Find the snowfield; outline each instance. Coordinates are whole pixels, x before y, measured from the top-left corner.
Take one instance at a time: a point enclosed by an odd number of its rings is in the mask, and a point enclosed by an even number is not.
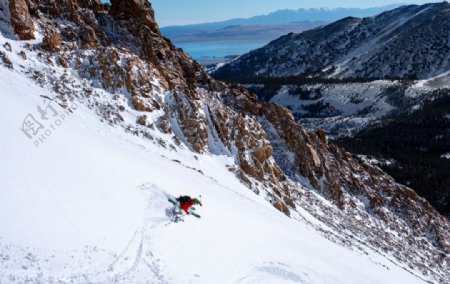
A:
[[[435,97],[439,87],[431,88],[430,82],[434,79],[426,80],[405,81],[397,80],[378,80],[370,82],[324,83],[314,83],[279,85],[277,89],[269,85],[259,84],[246,84],[249,89],[260,95],[260,98],[269,102],[289,108],[301,125],[311,130],[323,129],[327,131],[329,139],[341,136],[350,136],[377,123],[404,113],[409,113],[418,110]],[[442,89],[446,85],[439,85]]]
[[[310,129],[316,129],[321,128],[325,129],[333,134],[340,133],[340,134],[365,128],[372,122],[385,116],[397,108],[388,103],[388,99],[383,97],[383,93],[394,84],[387,81],[375,81],[375,82],[363,84],[359,83],[320,85],[322,84],[302,86],[304,89],[312,93],[316,90],[320,90],[320,98],[303,100],[297,95],[291,94],[293,86],[284,86],[271,98],[270,102],[285,106],[292,110],[293,114],[301,118],[301,124]],[[304,108],[318,103],[328,104],[325,117],[316,118]]]
[[[53,127],[47,125],[38,143],[28,138],[21,128],[28,114],[37,115],[37,107],[50,102],[41,96],[54,97],[52,91],[38,86],[21,71],[20,64],[24,64],[14,52],[9,52],[15,68],[11,70],[0,64],[0,90],[2,102],[0,106],[0,209],[0,283],[28,282],[37,283],[61,282],[66,283],[424,283],[419,272],[414,275],[376,253],[364,253],[337,245],[329,240],[302,219],[318,223],[308,215],[289,218],[275,209],[262,197],[256,195],[243,185],[227,167],[234,163],[231,157],[206,154],[198,155],[186,149],[169,149],[100,121],[99,116],[82,102],[71,103],[72,113],[55,103],[49,103],[56,113]],[[201,195],[204,206],[196,208],[202,219],[185,216],[185,222],[173,223],[165,213],[172,205],[167,201],[166,194],[177,196],[182,194]],[[158,134],[161,138],[170,141],[171,135]],[[15,51],[20,49],[20,43],[12,42]],[[35,62],[31,53],[27,65]],[[0,47],[7,40],[1,36]],[[134,119],[132,111],[128,110],[130,118]]]

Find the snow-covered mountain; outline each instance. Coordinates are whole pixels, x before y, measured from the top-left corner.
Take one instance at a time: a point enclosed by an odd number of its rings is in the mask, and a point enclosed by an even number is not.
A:
[[[330,137],[351,136],[356,132],[380,121],[420,109],[424,103],[433,99],[435,90],[446,87],[443,85],[433,86],[433,81],[387,80],[376,80],[368,82],[318,82],[300,83],[294,79],[290,84],[248,84],[247,88],[258,95],[261,99],[287,107],[302,125],[311,130],[324,129]]]
[[[263,48],[253,51],[222,67],[216,73],[217,78],[234,78],[258,76],[264,76],[277,77],[299,75],[307,75],[338,78],[415,78],[426,79],[440,75],[450,70],[450,52],[449,43],[450,25],[448,19],[450,15],[450,4],[446,1],[439,3],[403,6],[374,17],[362,18],[349,17],[333,23],[329,25],[297,34],[292,33],[279,38]]]
[[[363,155],[369,156],[386,170],[398,181],[414,188],[421,196],[425,197],[444,214],[450,211],[450,180],[447,174],[448,164],[443,158],[450,150],[447,142],[445,116],[450,110],[441,109],[435,101],[444,101],[450,96],[449,85],[450,64],[449,57],[449,27],[450,4],[443,2],[418,6],[414,5],[401,7],[370,18],[347,18],[324,27],[298,34],[286,35],[264,47],[242,56],[212,72],[215,78],[243,83],[262,100],[278,104],[290,109],[297,121],[310,130],[325,129],[329,138],[343,139],[341,145]],[[414,123],[410,118],[415,114],[424,118],[429,127],[415,127],[414,135],[407,131],[406,125],[413,127]],[[367,142],[375,138],[379,132],[383,132],[384,148]],[[405,129],[404,137],[410,138],[400,143],[396,127]],[[396,147],[397,143],[408,146]]]
[[[370,82],[306,83],[293,83],[289,85],[277,85],[272,83],[247,85],[248,90],[257,94],[261,99],[287,107],[301,125],[311,130],[323,129],[327,132],[327,136],[352,153],[372,157],[364,159],[382,167],[398,181],[413,188],[420,196],[424,197],[443,214],[447,215],[450,210],[450,177],[448,173],[450,162],[446,157],[450,150],[450,121],[447,117],[450,113],[450,88],[437,77],[437,79],[412,81],[408,80],[379,80]]]
[[[219,22],[196,24],[180,26],[172,26],[162,27],[161,31],[168,36],[175,36],[195,32],[204,32],[221,29],[230,26],[243,26],[266,25],[283,25],[302,22],[332,22],[349,16],[358,17],[364,17],[373,16],[382,12],[399,7],[402,4],[394,4],[385,6],[368,8],[363,9],[359,8],[303,8],[296,10],[292,10],[288,9],[275,11],[266,15],[260,15],[248,18],[237,18]]]
[[[214,80],[194,61],[161,36],[151,5],[145,0],[113,0],[108,7],[95,0],[0,0],[0,75],[0,127],[3,137],[0,141],[0,282],[147,283],[390,283],[447,283],[450,279],[450,224],[430,204],[407,187],[398,184],[378,168],[360,161],[328,140],[322,131],[310,132],[300,127],[286,108],[261,102],[241,86],[230,85]],[[185,218],[185,223],[172,223],[165,212],[170,206],[165,195],[202,194],[204,206],[197,209],[202,219]]]

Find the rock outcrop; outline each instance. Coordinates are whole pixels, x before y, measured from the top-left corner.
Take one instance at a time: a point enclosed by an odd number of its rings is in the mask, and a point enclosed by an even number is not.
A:
[[[57,17],[69,17],[73,20],[79,12],[80,8],[92,9],[96,11],[101,12],[104,8],[104,7],[100,0],[62,0],[58,1],[50,0],[26,0],[28,4],[29,8],[33,16],[38,16],[38,10],[45,14]]]
[[[35,32],[35,28],[33,20],[30,14],[28,4],[27,6],[26,0],[9,0],[9,4],[10,14],[11,19],[10,20],[15,32],[21,40],[28,40],[35,39],[34,32]]]
[[[42,46],[45,50],[50,51],[57,51],[61,50],[62,46],[61,36],[59,30],[53,27],[49,27],[45,32],[42,44]]]
[[[111,3],[111,8],[109,14],[113,17],[118,20],[128,20],[131,18],[135,20],[135,26],[142,25],[151,29],[154,33],[161,34],[155,20],[154,13],[150,3],[145,0],[134,0],[130,1],[112,0]]]

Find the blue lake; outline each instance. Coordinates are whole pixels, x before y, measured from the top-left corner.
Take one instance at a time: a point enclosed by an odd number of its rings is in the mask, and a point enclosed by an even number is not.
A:
[[[226,56],[240,55],[244,54],[252,50],[262,47],[268,43],[268,40],[252,41],[246,41],[242,40],[238,41],[234,40],[235,41],[225,41],[203,42],[189,42],[175,43],[176,46],[182,48],[186,52],[193,58],[201,63],[205,63],[223,60]]]

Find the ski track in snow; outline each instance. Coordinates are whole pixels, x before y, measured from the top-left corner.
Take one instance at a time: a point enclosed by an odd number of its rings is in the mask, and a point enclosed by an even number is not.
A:
[[[262,283],[269,277],[276,279],[277,283],[311,283],[307,273],[303,271],[303,275],[300,275],[294,272],[292,268],[288,265],[283,263],[275,262],[266,262],[256,267],[253,274],[244,277],[240,279],[237,283],[241,284],[258,283]]]
[[[134,235],[128,244],[112,263],[109,265],[108,272],[112,272],[113,276],[108,278],[113,278],[115,283],[127,283],[129,278],[133,273],[137,272],[138,268],[142,266],[148,269],[154,274],[153,279],[158,281],[153,283],[169,283],[161,273],[158,259],[153,256],[152,249],[151,232],[155,230],[159,227],[163,227],[172,224],[168,217],[158,216],[160,217],[149,217],[160,212],[164,212],[163,208],[169,206],[165,196],[157,192],[164,192],[153,184],[141,185],[140,190],[141,190],[146,192],[147,208],[146,218],[139,229],[135,231]],[[131,260],[129,268],[122,272],[115,273],[115,271],[120,271],[120,267],[129,260]]]
[[[146,218],[141,225],[134,233],[131,239],[118,255],[112,256],[111,259],[104,264],[96,264],[97,267],[90,267],[85,271],[80,271],[76,272],[71,275],[65,275],[61,278],[54,277],[44,278],[42,273],[37,273],[37,277],[32,277],[30,272],[24,281],[40,283],[41,281],[46,282],[50,281],[77,283],[95,282],[108,283],[130,283],[130,279],[133,279],[134,275],[146,270],[153,274],[147,279],[152,279],[151,283],[171,283],[161,274],[159,260],[152,252],[152,232],[160,228],[172,224],[171,220],[167,217],[160,214],[160,212],[164,212],[163,208],[169,206],[164,194],[161,194],[162,190],[157,191],[157,186],[148,184],[140,188],[146,191],[146,200],[148,201]],[[19,249],[31,259],[35,253],[32,248]],[[0,252],[0,257],[6,258],[4,255],[4,248]],[[18,280],[13,275],[8,280],[13,281]],[[68,252],[54,252],[61,254],[68,254]],[[92,258],[97,257],[93,254]],[[97,279],[104,279],[100,281]],[[105,267],[105,269],[100,268]]]

